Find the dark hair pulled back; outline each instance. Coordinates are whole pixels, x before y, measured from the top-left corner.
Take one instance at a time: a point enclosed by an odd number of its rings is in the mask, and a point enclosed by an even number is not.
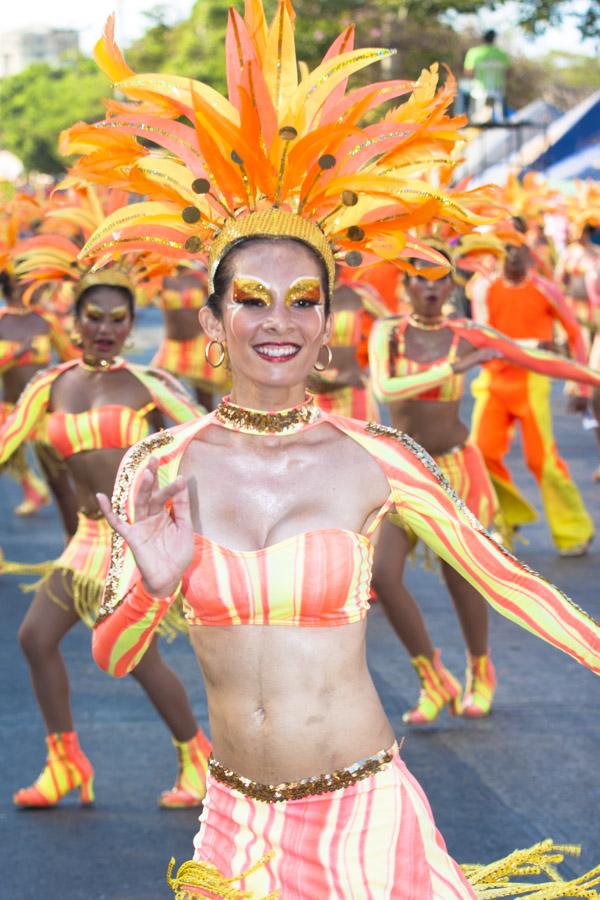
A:
[[[248,244],[268,240],[284,240],[293,242],[310,251],[319,264],[321,283],[324,294],[324,304],[325,314],[329,315],[331,304],[331,296],[329,288],[329,276],[326,264],[319,254],[308,244],[297,238],[284,236],[280,238],[256,236],[242,238],[231,245],[219,263],[213,278],[214,291],[207,298],[206,304],[217,318],[222,318],[221,303],[232,279],[233,251]]]

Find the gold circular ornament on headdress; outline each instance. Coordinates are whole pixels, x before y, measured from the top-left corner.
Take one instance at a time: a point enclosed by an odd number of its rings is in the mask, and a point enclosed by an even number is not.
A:
[[[228,222],[210,247],[208,272],[210,293],[214,291],[214,275],[222,259],[233,245],[245,238],[284,238],[300,240],[316,252],[327,267],[329,292],[333,293],[335,282],[335,262],[332,246],[321,229],[312,221],[285,210],[277,208],[268,208],[250,213]]]

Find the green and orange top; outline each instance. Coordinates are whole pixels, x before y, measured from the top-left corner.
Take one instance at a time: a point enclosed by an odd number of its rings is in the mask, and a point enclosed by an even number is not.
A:
[[[242,553],[216,544],[201,535],[195,535],[195,553],[178,589],[169,598],[157,599],[146,593],[133,554],[122,537],[114,533],[111,564],[92,647],[97,664],[114,675],[123,676],[138,664],[173,601],[181,596],[190,626],[269,625],[295,627],[345,626],[366,616],[372,556],[371,534],[357,534],[340,528],[304,532],[268,548]],[[400,519],[438,555],[469,581],[497,611],[600,674],[600,625],[555,587],[497,543],[457,496],[429,454],[406,435],[384,426],[367,424],[314,410],[306,421],[306,428],[333,427],[358,444],[379,464],[391,489],[378,521],[393,503]],[[217,410],[201,419],[151,436],[133,447],[123,460],[115,485],[113,508],[124,521],[134,522],[135,497],[151,459],[157,463],[158,482],[162,487],[176,479],[186,447],[208,427],[229,427]]]
[[[23,442],[42,427],[45,439],[64,458],[89,450],[122,448],[126,449],[148,434],[150,429],[146,417],[154,407],[177,424],[194,419],[204,411],[202,407],[197,406],[170,375],[161,371],[120,361],[113,368],[127,369],[146,387],[152,401],[139,410],[126,405],[108,404],[77,413],[49,410],[52,386],[63,373],[83,363],[75,360],[46,369],[36,374],[23,391],[12,413],[0,429],[0,465],[6,462]]]

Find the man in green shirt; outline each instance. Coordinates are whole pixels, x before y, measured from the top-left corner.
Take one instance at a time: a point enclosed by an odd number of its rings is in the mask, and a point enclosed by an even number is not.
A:
[[[504,117],[504,100],[506,80],[506,76],[510,63],[510,57],[506,52],[495,46],[496,32],[490,29],[483,36],[484,43],[469,49],[465,57],[464,66],[464,77],[471,79],[470,95],[471,101],[470,115],[473,122],[494,121],[501,121]]]

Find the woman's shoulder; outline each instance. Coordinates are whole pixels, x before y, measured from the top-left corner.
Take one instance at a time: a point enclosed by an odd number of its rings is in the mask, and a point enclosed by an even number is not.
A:
[[[393,427],[375,422],[362,421],[339,416],[329,416],[330,421],[339,429],[362,445],[366,451],[380,463],[388,474],[395,469],[406,469],[411,466],[424,467],[431,469],[437,467],[431,455],[407,433]]]

